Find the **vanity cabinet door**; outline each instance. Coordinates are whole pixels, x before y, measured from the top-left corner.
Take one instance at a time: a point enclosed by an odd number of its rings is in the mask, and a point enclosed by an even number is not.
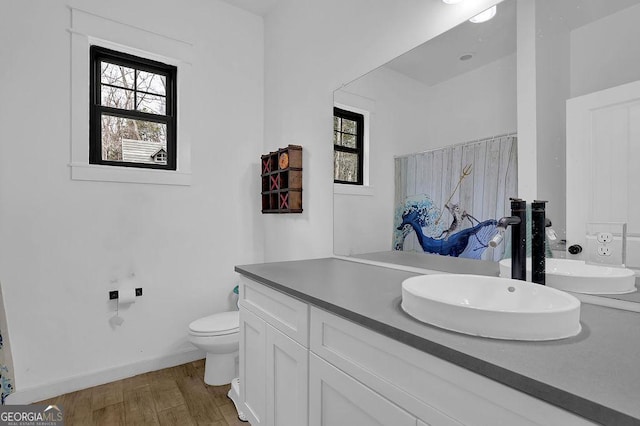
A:
[[[305,426],[308,422],[308,350],[260,318],[241,304],[240,311],[240,396],[245,412],[252,426],[260,425],[273,426]]]
[[[271,326],[267,324],[266,345],[266,377],[267,425],[280,426],[304,426],[308,424],[308,361],[309,351],[305,348]]]
[[[417,419],[393,403],[374,391],[320,358],[311,352],[309,356],[309,426],[350,426],[354,425],[385,426],[391,425],[398,426],[417,426]]]
[[[240,397],[244,412],[252,426],[265,425],[266,405],[266,377],[265,373],[266,359],[266,323],[248,310],[241,307],[240,312],[240,340],[239,367],[240,373]]]

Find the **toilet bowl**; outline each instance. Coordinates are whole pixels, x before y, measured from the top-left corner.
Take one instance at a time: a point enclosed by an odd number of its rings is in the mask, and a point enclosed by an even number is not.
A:
[[[237,364],[239,347],[239,311],[229,311],[208,316],[192,322],[189,326],[189,341],[200,349],[206,352],[205,371],[204,380],[206,384],[218,386],[231,383],[234,378],[238,376],[238,368]]]

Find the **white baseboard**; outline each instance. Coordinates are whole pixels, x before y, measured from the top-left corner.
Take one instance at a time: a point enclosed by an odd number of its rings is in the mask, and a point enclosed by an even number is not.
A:
[[[205,358],[205,352],[198,350],[191,351],[174,354],[158,358],[150,359],[95,372],[72,377],[63,380],[23,389],[18,389],[6,398],[6,404],[10,405],[23,404],[28,404],[83,389],[123,379],[148,372],[175,366]]]

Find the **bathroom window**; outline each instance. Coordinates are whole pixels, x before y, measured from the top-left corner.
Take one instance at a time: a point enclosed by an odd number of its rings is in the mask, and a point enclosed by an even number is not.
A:
[[[175,170],[177,165],[176,118],[177,105],[176,86],[177,67],[98,46],[91,46],[90,53],[90,131],[89,162],[93,164]]]
[[[334,182],[344,184],[363,185],[364,115],[358,113],[335,107],[334,109]]]

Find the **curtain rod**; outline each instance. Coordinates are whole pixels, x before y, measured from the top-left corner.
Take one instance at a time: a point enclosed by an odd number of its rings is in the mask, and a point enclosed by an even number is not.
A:
[[[428,150],[400,155],[395,155],[394,158],[395,159],[408,157],[416,155],[424,154],[433,152],[447,148],[456,148],[454,147],[469,145],[505,137],[513,137],[517,136],[517,132],[511,132],[490,137],[487,137],[470,141],[449,145]]]

